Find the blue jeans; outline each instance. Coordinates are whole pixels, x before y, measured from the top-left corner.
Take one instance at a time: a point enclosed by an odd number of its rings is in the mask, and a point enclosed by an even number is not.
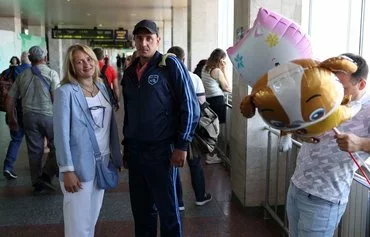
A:
[[[307,193],[302,190],[297,188],[292,182],[289,188],[287,199],[287,214],[289,222],[289,231],[291,237],[329,237],[333,236],[335,230],[339,223],[341,218],[345,211],[347,204],[340,204],[331,202]]]
[[[24,136],[24,131],[22,127],[19,127],[18,131],[14,131],[10,130],[10,134],[11,140],[8,147],[7,154],[6,152],[6,157],[4,161],[4,165],[3,169],[6,170],[13,171],[14,167],[14,164],[17,158],[18,153]]]

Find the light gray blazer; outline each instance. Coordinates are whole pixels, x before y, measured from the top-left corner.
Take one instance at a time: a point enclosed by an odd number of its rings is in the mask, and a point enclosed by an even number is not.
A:
[[[94,124],[86,99],[79,84],[74,83],[65,84],[57,89],[55,93],[53,109],[54,111],[53,121],[54,135],[54,143],[56,150],[56,156],[60,173],[59,177],[60,181],[64,180],[63,172],[74,171],[81,182],[91,181],[95,176],[95,160],[93,147],[89,137],[88,126],[93,126]],[[120,146],[117,126],[114,114],[112,111],[110,131],[110,142],[111,160],[118,169],[122,164],[122,157],[120,151]],[[110,102],[106,88],[101,82],[96,84],[105,98]]]

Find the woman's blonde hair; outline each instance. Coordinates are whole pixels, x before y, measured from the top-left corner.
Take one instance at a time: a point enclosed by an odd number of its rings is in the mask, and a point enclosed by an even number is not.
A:
[[[93,76],[93,81],[95,82],[100,81],[99,74],[100,76],[100,72],[97,58],[96,58],[95,54],[91,48],[85,45],[81,44],[77,44],[73,45],[68,48],[64,62],[64,69],[63,67],[64,75],[62,81],[59,83],[62,85],[69,83],[78,83],[78,79],[76,76],[76,74],[73,62],[73,54],[78,51],[84,52],[85,53],[94,61],[95,65],[95,70]]]

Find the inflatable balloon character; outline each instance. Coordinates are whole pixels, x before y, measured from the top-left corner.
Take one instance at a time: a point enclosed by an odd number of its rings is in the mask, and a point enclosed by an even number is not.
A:
[[[348,73],[354,73],[357,69],[357,65],[345,57],[334,57],[321,62],[310,59],[305,59],[295,60],[289,63],[283,64],[270,70],[257,81],[252,90],[251,94],[245,97],[240,106],[241,112],[245,117],[250,118],[254,116],[256,108],[265,122],[272,127],[281,131],[283,136],[287,133],[296,133],[302,136],[312,137],[317,136],[337,126],[343,122],[351,118],[360,108],[356,108],[346,106],[350,98],[344,97],[344,90],[342,85],[333,72],[340,71]],[[283,144],[287,141],[283,139],[280,143],[280,149],[285,151],[289,149],[292,144]]]
[[[280,64],[286,63],[295,59],[312,58],[312,53],[311,44],[307,34],[304,33],[299,26],[291,20],[264,8],[260,8],[256,19],[252,28],[247,31],[242,39],[233,46],[226,50],[235,68],[240,74],[243,81],[248,85],[253,86],[258,79],[266,72],[270,69]]]

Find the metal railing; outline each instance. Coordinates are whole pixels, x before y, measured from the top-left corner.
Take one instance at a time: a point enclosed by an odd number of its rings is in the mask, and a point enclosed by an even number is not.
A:
[[[293,139],[293,147],[290,151],[283,153],[276,150],[276,163],[275,178],[276,182],[273,188],[275,191],[271,198],[270,192],[271,186],[271,165],[273,148],[272,147],[272,142],[273,136],[279,137],[279,131],[266,126],[265,128],[268,132],[267,156],[266,169],[265,199],[264,203],[265,213],[264,217],[266,218],[272,217],[283,229],[288,236],[289,234],[287,217],[285,211],[286,197],[291,177],[294,171],[294,167],[292,167],[295,163],[298,152],[302,144]],[[370,236],[370,187],[362,176],[355,174],[354,181],[351,187],[351,192],[347,208],[337,229],[334,236],[337,237],[366,237]],[[279,180],[282,171],[280,169],[279,161],[281,157],[285,157],[284,182],[280,182]],[[279,201],[279,192],[281,183],[284,183],[284,194],[283,201]],[[273,199],[273,204],[269,201]]]

